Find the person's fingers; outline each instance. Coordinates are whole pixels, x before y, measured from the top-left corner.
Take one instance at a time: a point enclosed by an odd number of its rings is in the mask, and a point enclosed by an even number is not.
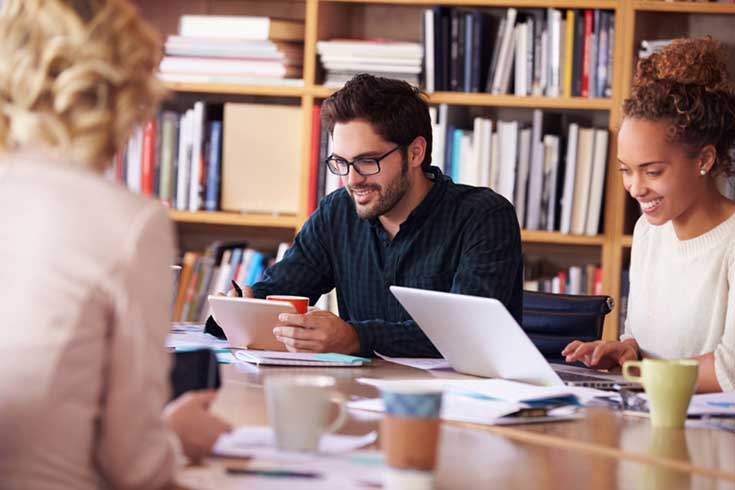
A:
[[[192,404],[198,405],[206,409],[213,402],[217,395],[217,390],[208,389],[206,390],[199,390],[191,391],[187,393],[188,397]]]
[[[616,347],[615,342],[605,342],[597,345],[591,355],[591,366],[597,366],[600,362],[602,358],[615,351]]]
[[[320,347],[321,343],[315,341],[309,340],[300,340],[292,338],[286,337],[278,337],[277,335],[276,339],[281,342],[286,346],[288,350],[294,352],[298,351],[305,352],[318,352],[322,350]]]
[[[565,360],[568,362],[574,362],[580,360],[593,351],[597,344],[597,342],[588,342],[586,343],[581,343],[577,346],[575,350],[568,354],[567,355]]]
[[[246,285],[241,288],[243,292],[243,297],[250,298],[254,298],[254,294],[252,289],[250,286],[246,286]]]
[[[278,317],[279,322],[284,325],[292,325],[301,327],[305,327],[309,322],[306,315],[300,314],[281,313]]]
[[[315,332],[314,334],[313,330],[301,327],[291,326],[278,326],[273,329],[273,333],[276,337],[280,337],[296,339],[314,340]]]
[[[622,351],[618,357],[617,362],[621,366],[627,361],[633,360],[637,360],[637,354],[633,348],[627,347]]]
[[[571,342],[562,350],[561,355],[565,356],[566,355],[572,352],[578,348],[582,343],[582,342],[578,340],[575,340]]]

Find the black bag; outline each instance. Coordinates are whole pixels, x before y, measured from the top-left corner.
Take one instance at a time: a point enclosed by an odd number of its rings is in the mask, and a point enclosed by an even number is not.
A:
[[[556,294],[528,291],[523,291],[523,316],[522,327],[542,354],[549,360],[562,360],[561,352],[568,343],[574,340],[579,340],[585,342],[601,339],[605,316],[613,310],[614,302],[611,297],[603,295],[596,296]]]

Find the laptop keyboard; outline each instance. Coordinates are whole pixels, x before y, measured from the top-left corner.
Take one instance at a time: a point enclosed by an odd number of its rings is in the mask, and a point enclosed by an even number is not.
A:
[[[610,382],[610,380],[606,378],[598,376],[581,374],[559,371],[556,373],[565,381],[577,382],[578,381],[585,382],[583,381],[594,382]]]

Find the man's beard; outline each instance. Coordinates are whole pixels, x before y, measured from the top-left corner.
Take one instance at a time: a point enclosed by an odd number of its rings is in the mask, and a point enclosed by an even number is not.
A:
[[[407,158],[403,158],[401,165],[401,172],[398,177],[388,184],[384,191],[379,184],[366,184],[354,187],[350,186],[347,189],[349,194],[355,203],[356,210],[360,218],[368,220],[372,220],[386,214],[391,211],[407,192],[410,184],[408,176],[408,163]],[[355,202],[353,190],[368,190],[377,192],[378,196],[377,202],[368,207],[361,206]]]

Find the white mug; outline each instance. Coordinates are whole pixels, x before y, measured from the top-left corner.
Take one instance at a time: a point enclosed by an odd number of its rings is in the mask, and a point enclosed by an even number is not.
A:
[[[282,450],[291,451],[316,452],[322,434],[334,432],[340,429],[347,420],[346,398],[335,389],[336,381],[333,377],[314,375],[273,375],[265,378],[266,401],[269,421],[275,432],[277,447]],[[337,417],[331,424],[328,419],[332,402],[339,404],[339,412]]]

